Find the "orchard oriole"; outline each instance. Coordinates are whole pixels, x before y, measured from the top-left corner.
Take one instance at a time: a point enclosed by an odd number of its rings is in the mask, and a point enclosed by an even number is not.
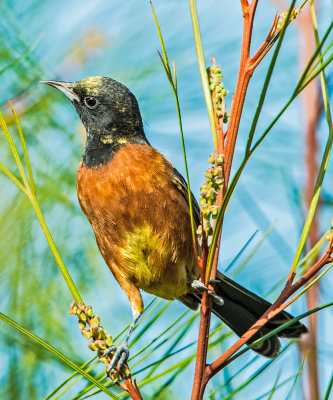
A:
[[[97,243],[106,263],[116,279],[128,296],[133,314],[133,320],[126,339],[115,351],[110,368],[123,365],[128,356],[128,340],[136,322],[144,309],[140,289],[166,299],[177,299],[193,310],[197,308],[201,300],[198,265],[193,250],[187,187],[183,177],[167,159],[149,144],[144,132],[141,116],[136,98],[124,85],[105,77],[90,77],[77,82],[42,81],[60,90],[71,100],[85,127],[87,134],[84,152],[77,174],[77,190],[79,202],[95,233]],[[269,307],[270,303],[218,272],[216,279],[212,311],[240,337]],[[278,355],[280,347],[279,337],[296,338],[308,330],[301,322],[296,322],[257,345],[254,350],[261,355],[272,358]],[[255,334],[250,343],[293,318],[288,312],[280,312]],[[200,209],[192,194],[195,224],[200,225]]]

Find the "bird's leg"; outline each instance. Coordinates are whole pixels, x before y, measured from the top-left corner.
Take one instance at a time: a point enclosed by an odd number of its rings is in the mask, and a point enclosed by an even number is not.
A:
[[[200,280],[196,280],[189,278],[190,283],[192,288],[195,290],[200,292],[207,291],[208,293],[214,300],[217,304],[222,305],[224,304],[224,300],[214,292],[215,291],[205,286]],[[211,280],[210,283],[215,283],[214,280]]]
[[[116,367],[120,370],[128,360],[129,354],[128,343],[132,333],[139,318],[143,311],[143,303],[140,291],[136,286],[127,280],[124,280],[118,277],[118,281],[121,286],[128,296],[131,306],[133,318],[126,336],[125,340],[118,346],[113,346],[105,351],[104,355],[114,352],[112,360],[107,369],[108,375],[112,369]]]
[[[127,362],[129,355],[128,343],[137,322],[141,314],[133,312],[133,318],[128,331],[126,337],[122,343],[118,346],[112,346],[104,352],[104,356],[114,352],[111,363],[109,365],[107,370],[107,374],[110,374],[111,370],[117,366],[118,370],[121,370],[125,363]]]

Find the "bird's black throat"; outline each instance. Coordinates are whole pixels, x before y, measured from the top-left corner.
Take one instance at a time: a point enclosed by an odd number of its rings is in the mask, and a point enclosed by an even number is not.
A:
[[[108,163],[120,149],[128,143],[135,144],[145,145],[149,145],[149,143],[145,136],[142,131],[142,134],[138,134],[130,136],[122,136],[106,134],[102,135],[95,133],[88,133],[87,138],[86,144],[82,158],[84,164],[89,168],[97,168]]]

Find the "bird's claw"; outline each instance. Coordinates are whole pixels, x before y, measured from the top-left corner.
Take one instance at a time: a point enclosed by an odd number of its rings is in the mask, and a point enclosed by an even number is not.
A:
[[[207,291],[210,296],[214,299],[215,303],[222,305],[224,304],[224,300],[220,296],[216,295],[214,291],[205,286],[200,280],[192,280],[191,284],[192,288],[196,290],[201,292],[203,291]],[[210,283],[216,283],[215,281],[211,280]]]
[[[113,346],[107,349],[104,353],[104,355],[107,355],[113,352],[114,352],[113,356],[111,361],[107,368],[107,374],[109,375],[112,369],[116,368],[117,366],[118,371],[122,369],[126,363],[129,357],[129,351],[127,343],[123,343],[118,346]]]

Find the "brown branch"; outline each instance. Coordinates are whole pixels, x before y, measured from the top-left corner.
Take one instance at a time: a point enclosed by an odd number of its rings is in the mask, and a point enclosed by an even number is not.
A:
[[[278,37],[277,35],[271,42],[261,53],[257,58],[257,59],[252,58],[251,60],[251,64],[250,68],[253,70],[255,69],[267,54],[271,49],[275,43]]]
[[[263,57],[261,57],[263,53],[272,40],[275,34],[276,30],[276,26],[278,19],[278,13],[276,13],[272,24],[270,29],[263,43],[252,58],[251,57],[251,62],[254,63],[259,59],[260,56],[261,60]]]
[[[208,346],[209,333],[211,317],[212,303],[211,298],[206,291],[204,292],[202,297],[200,315],[200,322],[198,340],[196,361],[194,378],[192,391],[191,400],[202,399],[204,394],[205,385],[202,385],[206,365]],[[205,276],[208,251],[207,241],[203,240],[203,256],[201,260],[201,281],[206,283],[205,284],[213,290],[209,282],[205,282]],[[215,280],[217,269],[218,259],[221,237],[220,235],[215,253],[210,278]],[[216,205],[220,206],[226,190],[224,186],[218,194]]]
[[[295,283],[291,284],[291,280],[289,279],[277,300],[272,304],[269,308],[250,328],[240,339],[216,360],[211,364],[206,366],[203,384],[207,384],[210,379],[230,362],[230,357],[236,353],[243,345],[247,343],[250,338],[272,318],[286,308],[293,300],[285,304],[286,300],[301,287],[311,280],[311,279],[319,270],[332,261],[333,243],[333,233],[328,246],[328,247],[324,255]]]
[[[201,383],[203,378],[203,374],[205,369],[208,346],[208,340],[205,339],[209,337],[210,320],[210,316],[211,304],[207,292],[203,292],[200,313],[200,323],[198,339],[197,352],[195,368],[195,373],[192,390],[192,395],[191,399],[197,399],[199,395],[201,387]],[[201,282],[205,282],[205,268],[207,260],[208,251],[207,240],[204,229],[203,230],[203,251],[202,256],[199,263],[200,265]],[[203,221],[202,224],[203,227]]]
[[[211,299],[206,291],[202,293],[202,298],[200,314],[200,323],[198,340],[196,361],[195,370],[195,374],[194,378],[192,391],[191,400],[202,399],[203,395],[202,386],[206,364],[208,345],[208,341],[210,325],[211,307]]]
[[[247,12],[248,10],[249,4],[247,0],[240,0],[243,13],[243,14]]]
[[[246,0],[240,0],[243,13],[243,33],[241,51],[240,64],[237,83],[231,106],[228,128],[224,134],[223,129],[223,125],[217,124],[218,130],[218,150],[220,154],[224,153],[225,159],[223,170],[224,185],[218,196],[216,204],[220,207],[227,189],[238,131],[247,89],[254,70],[273,45],[270,41],[275,30],[277,16],[275,16],[272,26],[261,48],[261,51],[256,53],[253,59],[250,58],[250,52],[253,24],[258,0],[254,0],[250,3]],[[206,385],[210,377],[207,373],[207,368],[206,364],[210,323],[211,313],[211,303],[207,293],[203,293],[201,307],[200,322],[196,361],[194,381],[191,399],[198,400],[203,398]],[[215,279],[217,268],[222,229],[222,226],[219,235],[218,243],[214,257],[211,273],[211,279]],[[201,269],[201,279],[205,278],[206,261],[202,260]],[[216,109],[214,109],[215,113],[216,119]]]
[[[131,379],[131,377],[127,376],[128,377],[123,377],[123,384],[118,383],[120,384],[117,385],[123,389],[123,390],[127,391],[133,400],[143,400],[142,396],[136,382],[135,378],[133,379],[134,381],[134,386]]]
[[[253,0],[250,5],[246,1],[241,1],[243,12],[243,33],[241,50],[240,65],[235,93],[233,97],[230,113],[229,124],[226,133],[225,156],[224,174],[225,180],[225,184],[227,187],[230,174],[235,145],[237,137],[241,115],[249,82],[253,73],[253,69],[250,68],[251,65],[250,60],[250,50],[254,18],[258,0]]]

